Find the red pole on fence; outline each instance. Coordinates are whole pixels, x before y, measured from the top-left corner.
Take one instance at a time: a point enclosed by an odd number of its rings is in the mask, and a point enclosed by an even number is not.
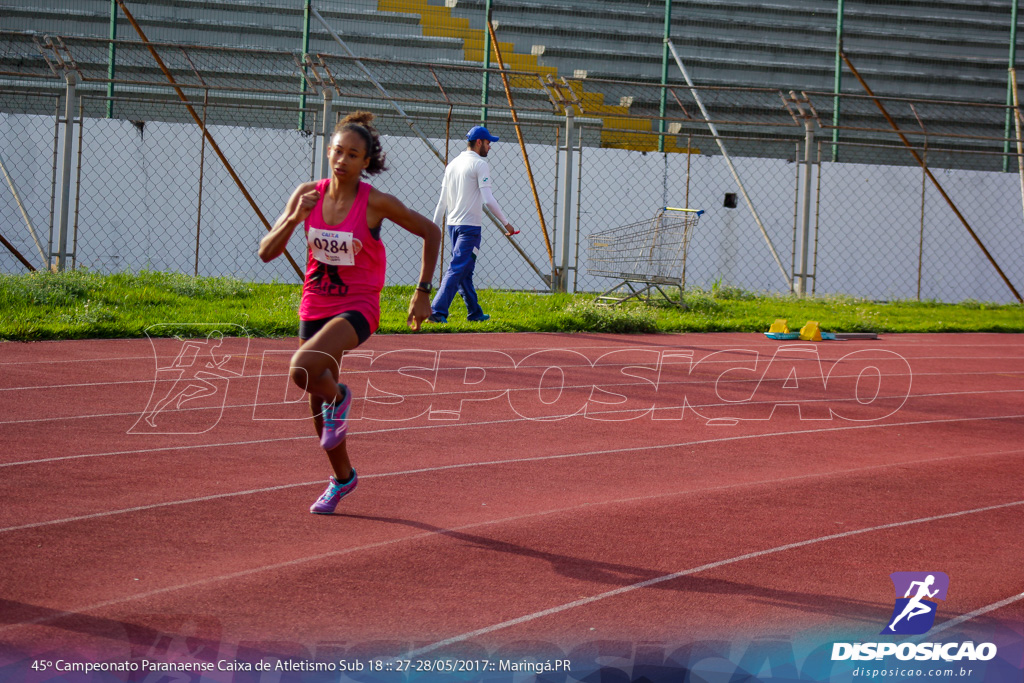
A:
[[[0,243],[10,251],[28,270],[33,272],[37,269],[18,251],[14,245],[1,235],[0,236]]]
[[[1005,283],[1019,302],[1024,302],[1021,296],[959,210],[906,137],[853,65],[845,53],[841,52],[842,58],[868,95],[872,97],[877,107],[901,140],[921,167],[974,240]]]
[[[521,148],[528,177],[542,230],[545,244],[551,264],[554,265],[554,257],[538,195],[524,140],[519,123],[518,115],[513,103],[513,100],[508,79],[493,25],[488,16],[487,25],[491,38],[491,42],[497,58],[506,95],[509,105],[519,144]]]
[[[123,0],[116,0],[126,17],[135,29],[180,99],[185,103],[186,108],[196,123],[202,129],[204,136],[225,167],[228,172],[267,230],[271,231],[272,227],[256,203],[211,135],[183,92],[177,84],[171,73],[157,53],[141,28],[127,8]],[[304,279],[304,272],[286,250],[285,255],[287,259],[301,279]]]

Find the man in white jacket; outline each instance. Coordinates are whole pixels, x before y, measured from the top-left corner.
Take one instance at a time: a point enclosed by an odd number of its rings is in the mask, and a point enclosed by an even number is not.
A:
[[[471,321],[484,321],[490,318],[480,307],[472,279],[477,255],[480,249],[484,204],[488,207],[510,236],[518,233],[509,222],[492,194],[489,166],[485,159],[493,142],[500,140],[482,126],[474,126],[467,134],[468,147],[446,167],[439,200],[433,218],[435,224],[440,225],[446,211],[448,215],[448,229],[452,246],[452,258],[431,305],[432,313],[429,320],[446,324],[450,305],[457,291],[464,298],[468,312],[467,319]]]

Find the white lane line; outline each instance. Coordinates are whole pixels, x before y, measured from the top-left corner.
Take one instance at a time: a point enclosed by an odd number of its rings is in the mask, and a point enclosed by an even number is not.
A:
[[[104,601],[70,611],[64,611],[1,627],[0,633],[21,627],[44,623],[117,605],[188,589],[203,588],[209,585],[341,556],[365,550],[371,550],[430,537],[565,513],[601,506],[640,502],[745,487],[780,483],[805,479],[829,477],[839,474],[899,466],[909,463],[894,463],[844,471],[803,475],[692,490],[589,503],[563,508],[531,513],[444,529],[433,530],[403,537],[266,565]],[[703,566],[677,574],[680,576],[780,551],[867,532],[898,527],[1024,504],[1024,501],[1013,502],[908,521],[894,523],[840,533],[747,554]],[[646,581],[576,602],[583,604],[676,577],[672,575]],[[563,611],[569,607],[562,606],[553,610]],[[972,456],[953,456],[951,459]],[[524,622],[522,616],[515,623]],[[457,641],[449,639],[444,644]],[[544,613],[555,613],[546,609]]]
[[[145,454],[174,451],[265,444],[306,439],[311,440],[316,437],[310,433],[302,436],[286,437],[215,443],[160,447],[145,449],[137,449],[107,452],[71,455],[5,463],[0,463],[0,468],[57,462],[107,456]]]
[[[842,539],[862,534],[939,521],[974,514],[1024,505],[1024,500],[905,521],[838,533],[744,554],[629,585],[498,623],[448,638],[406,653],[403,658],[415,658],[453,644],[587,605],[665,582],[739,562],[829,541]]]
[[[669,388],[754,384],[765,382],[784,382],[789,380],[764,380],[757,378],[724,381],[717,378],[710,378],[706,380],[675,382],[661,382],[656,386]],[[1016,374],[1003,370],[984,372],[916,373],[892,373],[887,377],[909,377],[913,378],[932,377],[951,378],[955,376],[971,377],[984,376],[1001,376],[1017,378]],[[282,406],[283,402],[261,403],[254,401],[241,404],[192,408],[177,408],[174,413],[218,411],[276,406]],[[640,387],[646,389],[653,385],[649,382],[602,382],[583,385],[564,385],[563,389],[585,389],[597,386],[603,389]],[[118,412],[59,416],[61,420],[127,417],[138,417],[140,410]],[[1010,393],[1024,391],[1015,389],[994,389],[971,392],[958,392],[919,394],[911,394],[906,398],[932,397],[973,393]],[[53,421],[54,416],[1,420],[0,425],[27,424]],[[457,392],[459,396],[471,397],[463,400],[472,400],[473,394],[492,394],[495,389],[465,390]],[[435,392],[414,392],[401,395],[405,398],[435,397]],[[509,392],[537,392],[537,387],[508,387]],[[844,399],[817,399],[805,402],[855,401],[855,397]],[[306,406],[306,398],[288,402],[302,408]],[[856,379],[861,375],[836,375],[833,379]],[[67,387],[46,387],[51,388],[72,388],[85,385],[67,385]],[[755,405],[759,402],[744,402],[743,405]],[[177,380],[168,380],[161,383],[170,384]],[[890,396],[883,396],[876,399],[897,398]],[[1024,380],[1024,370],[1018,376]],[[365,396],[353,400],[368,400]],[[151,384],[153,380],[146,380],[145,384]],[[95,386],[104,386],[103,382]]]
[[[572,349],[589,350],[620,349],[630,344],[642,344],[644,348],[665,349],[722,350],[721,345],[754,344],[759,348],[776,349],[780,344],[755,333],[726,333],[715,339],[709,339],[707,334],[696,333],[689,335],[681,334],[668,338],[678,340],[672,343],[662,334],[659,340],[644,339],[644,335],[624,335],[624,343],[614,343],[609,339],[607,343],[589,344],[573,341]],[[155,354],[151,352],[143,355],[90,358],[39,358],[37,353],[32,360],[0,361],[0,367],[110,362],[143,361],[164,358],[172,361],[175,356],[173,352]],[[939,347],[943,350],[961,349],[975,351],[979,349],[999,348],[1020,349],[1021,343],[956,343],[900,338],[895,334],[879,340],[884,344],[867,348],[889,348],[884,342],[900,341],[896,348],[913,347],[922,348]],[[249,337],[247,343],[260,347],[246,352],[253,358],[264,351],[294,351],[298,349],[298,338],[285,338],[288,343],[271,344],[267,338]],[[463,350],[494,350],[510,352],[531,352],[549,350],[558,346],[543,345],[529,346],[510,345],[504,346],[469,347]],[[379,348],[377,343],[368,348],[376,353],[410,349],[436,351],[452,348],[451,344],[435,347],[421,345],[397,348]],[[463,333],[446,333],[444,342],[471,336],[476,341],[482,336],[493,337],[497,334]],[[114,343],[127,341],[129,345],[144,346],[149,340],[140,338],[132,340],[105,340]],[[559,341],[565,342],[563,333],[526,333],[535,336],[559,336]],[[865,347],[847,342],[835,348],[866,348]],[[153,338],[162,345],[169,345],[173,340],[169,338]],[[60,344],[66,342],[51,340],[34,344]],[[937,333],[933,336],[949,336],[945,333]],[[979,333],[994,336],[999,333]],[[967,335],[955,335],[961,339]],[[524,333],[506,333],[520,335]],[[66,357],[66,352],[59,353]]]
[[[922,640],[926,636],[931,637],[936,633],[952,628],[992,611],[999,609],[1018,601],[1024,599],[1024,592],[991,604],[949,620],[931,629],[925,634],[921,635]]]
[[[313,438],[310,433],[297,436],[182,446],[164,447],[69,455],[0,463],[0,468],[31,465],[87,458],[139,454],[207,448],[258,444],[307,439]],[[541,420],[530,420],[526,418],[513,418],[501,420],[472,422],[438,421],[434,424],[394,427],[359,431],[351,430],[351,434],[367,435],[426,429],[481,426],[521,422],[545,422]],[[985,390],[961,392],[947,392],[924,394],[910,394],[905,397],[904,404],[911,399],[956,396],[1024,393],[1024,390],[1010,389],[1006,390]],[[763,405],[768,402],[746,402],[741,404],[699,404],[692,408],[706,408],[727,405]],[[608,415],[622,413],[637,413],[638,409],[631,410],[604,410],[593,413],[595,415]],[[803,403],[831,402],[827,399],[814,399]],[[955,421],[962,419],[1001,419],[1000,415],[992,418],[959,418]],[[294,421],[308,424],[307,418],[298,418]],[[875,399],[901,398],[897,396],[882,396]],[[26,421],[48,421],[53,418],[25,420]],[[247,404],[243,406],[227,406],[227,408],[243,407],[248,408]],[[842,399],[846,401],[852,401],[857,399]],[[643,419],[642,415],[636,419]]]
[[[153,384],[158,379],[151,377],[145,379],[127,380],[112,380],[104,382],[78,382],[66,384],[33,384],[20,386],[0,387],[0,391],[31,391],[47,389],[66,389],[123,384]],[[928,360],[1024,360],[1024,355],[988,355],[984,356],[934,355],[912,356],[908,357],[900,355],[906,362]],[[557,351],[591,349],[622,351],[643,351],[659,349],[669,351],[706,350],[689,346],[665,346],[636,348],[615,346],[605,347],[539,348],[534,350]],[[270,373],[263,375],[244,375],[228,378],[233,381],[254,380],[270,377],[287,377],[287,373]],[[704,360],[695,357],[707,367],[732,364],[735,358],[725,358],[718,360]],[[348,372],[357,375],[380,374],[395,374],[398,370],[353,370]],[[452,350],[467,352],[484,349],[394,349],[437,352]],[[600,366],[600,369],[611,369],[620,366],[626,367],[644,364],[610,364]],[[739,353],[760,350],[747,348],[730,348],[721,350]],[[937,375],[983,375],[992,373],[930,373]],[[841,358],[821,357],[822,364],[834,364]],[[73,362],[56,360],[52,361],[34,361],[39,365],[49,367],[55,362]],[[481,370],[510,370],[506,367],[482,366]],[[759,362],[770,362],[771,356],[766,353],[759,357]],[[593,368],[593,366],[579,366],[565,365],[564,368]],[[167,385],[177,381],[172,379],[158,380]],[[502,351],[502,349],[485,349],[489,351]],[[4,364],[0,363],[0,367],[17,364]],[[167,356],[172,361],[175,356]],[[388,351],[381,351],[381,356]],[[254,356],[252,362],[258,361]],[[113,360],[108,357],[103,360]],[[125,357],[117,360],[124,361]]]
[[[804,430],[766,434],[723,437],[670,444],[660,444],[607,449],[521,458],[463,463],[365,475],[362,479],[402,476],[441,471],[481,467],[559,460],[572,458],[666,449],[750,439],[800,435],[845,430],[871,428],[867,425],[855,425],[845,427],[815,430]],[[154,509],[183,505],[313,485],[323,485],[323,479],[282,485],[151,504],[72,517],[0,528],[1,533],[107,517]],[[881,425],[876,427],[899,427],[920,424],[933,424],[939,422],[968,422],[973,421],[1024,418],[1024,414],[1008,416],[977,418],[961,418]],[[1019,451],[1008,451],[1005,453],[1014,453]]]

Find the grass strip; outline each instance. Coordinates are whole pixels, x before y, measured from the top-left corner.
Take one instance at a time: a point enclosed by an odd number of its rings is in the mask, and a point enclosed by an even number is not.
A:
[[[846,296],[797,297],[751,292],[733,287],[714,286],[711,291],[689,290],[684,294],[685,309],[664,302],[647,304],[634,302],[610,308],[594,305],[594,294],[551,294],[497,290],[480,290],[480,303],[492,318],[484,323],[467,322],[461,299],[455,299],[447,325],[424,323],[425,332],[590,332],[617,333],[762,332],[777,318],[786,318],[794,330],[809,320],[818,320],[823,330],[839,332],[1024,332],[1024,306],[973,301],[950,304],[933,301],[899,300],[882,303]],[[254,337],[294,337],[297,333],[297,311],[301,288],[295,284],[259,284],[223,277],[209,278],[151,271],[106,275],[81,270],[63,273],[41,272],[23,275],[0,275],[0,339],[10,341],[141,337],[155,324],[164,336],[186,333],[191,323],[237,324]],[[411,333],[405,324],[412,287],[387,287],[382,294],[381,334]]]

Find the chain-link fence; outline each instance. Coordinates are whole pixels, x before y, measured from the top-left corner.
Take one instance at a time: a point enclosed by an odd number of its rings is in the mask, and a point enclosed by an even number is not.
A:
[[[1020,257],[1024,252],[1024,221],[1021,204],[1021,179],[1017,174],[967,170],[963,167],[997,162],[1001,154],[991,153],[991,159],[979,159],[983,153],[920,146],[915,149],[925,166],[866,165],[824,162],[820,164],[817,233],[816,293],[850,292],[854,282],[858,294],[877,299],[912,298],[957,301],[968,299],[1014,301],[1013,289],[1020,291],[1022,272]],[[868,153],[864,146],[841,145],[840,154],[852,156]],[[932,165],[933,158],[957,158],[956,170]],[[851,233],[839,218],[853,216],[860,228]]]
[[[481,287],[547,290],[564,274],[569,290],[602,291],[615,282],[589,273],[585,235],[651,218],[665,205],[706,211],[692,235],[686,266],[687,287],[712,288],[715,284],[778,292],[792,291],[807,274],[807,291],[889,298],[1014,300],[1024,277],[1024,216],[1018,175],[1003,172],[1007,141],[1000,133],[1006,106],[842,95],[845,126],[832,126],[833,93],[794,92],[768,88],[692,87],[586,77],[557,79],[545,73],[311,53],[217,48],[0,32],[0,138],[9,179],[0,204],[0,232],[14,248],[0,253],[3,272],[24,271],[15,251],[39,269],[55,265],[63,215],[70,265],[108,272],[148,268],[203,275],[230,275],[255,281],[299,281],[297,270],[285,258],[265,265],[255,257],[257,245],[296,185],[323,173],[323,133],[348,111],[365,108],[377,114],[390,169],[372,182],[427,217],[434,211],[444,164],[465,149],[464,132],[483,119],[500,140],[489,157],[498,202],[522,234],[511,240],[486,224],[477,277]],[[383,235],[389,251],[389,283],[413,283],[419,268],[419,240],[391,225]],[[288,252],[301,269],[306,257],[302,235],[294,235]],[[111,45],[118,51],[118,73],[111,79],[106,69]],[[67,97],[74,98],[72,127],[65,122]],[[878,112],[884,106],[903,137]]]
[[[173,122],[92,118],[84,117],[81,124],[81,160],[76,188],[76,263],[101,272],[148,269],[204,275],[228,274],[247,279],[265,279],[268,271],[252,256],[265,227],[260,215],[272,223],[282,210],[282,197],[287,198],[297,181],[311,178],[314,137],[296,130],[232,126],[206,126],[230,166],[221,162],[197,125]],[[302,262],[304,248],[300,239],[294,239],[289,249],[293,257]],[[210,115],[217,107],[195,108],[201,117]],[[255,207],[248,202],[240,187],[252,197]],[[167,102],[162,106],[183,108],[182,104]],[[83,97],[83,110],[91,98]],[[309,112],[313,122],[318,112]]]
[[[15,91],[6,92],[6,99],[19,111],[32,113],[18,114],[0,113],[0,172],[4,176],[0,188],[4,200],[0,205],[4,209],[1,235],[26,259],[37,267],[47,264],[52,247],[51,242],[52,223],[56,198],[57,160],[57,122],[61,98],[25,90]],[[8,250],[0,248],[0,265],[4,272],[22,272],[24,265]]]

